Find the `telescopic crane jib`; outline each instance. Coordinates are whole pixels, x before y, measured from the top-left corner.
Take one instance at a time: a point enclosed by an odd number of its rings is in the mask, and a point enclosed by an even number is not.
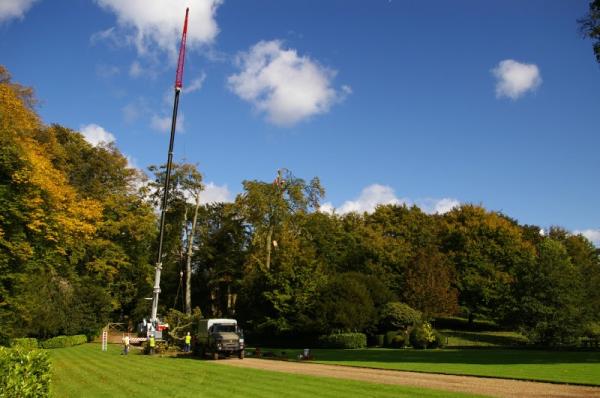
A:
[[[185,56],[185,50],[189,9],[187,7],[184,23],[182,36],[179,51],[178,63],[177,67],[175,83],[175,92],[170,139],[164,189],[161,208],[160,224],[158,248],[155,270],[155,276],[152,303],[152,309],[150,321],[155,330],[160,330],[157,317],[158,301],[160,290],[160,281],[162,266],[162,255],[166,209],[168,201],[169,188],[172,165],[173,150],[180,93],[183,85],[183,75]]]

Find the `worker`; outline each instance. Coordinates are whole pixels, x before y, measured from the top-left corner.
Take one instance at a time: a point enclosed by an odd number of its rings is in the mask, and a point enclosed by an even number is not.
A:
[[[126,334],[123,338],[123,355],[128,355],[129,348],[130,344],[130,339],[128,334]]]
[[[149,342],[150,355],[153,355],[154,353],[155,348],[156,344],[154,334],[150,335]]]
[[[187,334],[185,337],[184,353],[185,352],[190,352],[191,346],[191,337],[190,332],[187,332]]]

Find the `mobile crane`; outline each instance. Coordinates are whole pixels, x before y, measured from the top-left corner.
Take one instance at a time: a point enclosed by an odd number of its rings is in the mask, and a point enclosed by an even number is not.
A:
[[[171,129],[164,189],[162,200],[161,209],[158,249],[156,261],[151,314],[149,322],[145,320],[140,324],[140,330],[147,338],[153,335],[157,340],[161,340],[163,336],[163,331],[168,330],[168,324],[162,324],[157,317],[159,295],[161,290],[160,287],[160,282],[162,266],[162,255],[165,224],[165,216],[168,200],[170,179],[173,159],[173,150],[179,101],[179,97],[183,86],[183,75],[185,56],[185,51],[187,31],[189,8],[186,8],[186,12],[180,45],[174,90],[175,90]]]

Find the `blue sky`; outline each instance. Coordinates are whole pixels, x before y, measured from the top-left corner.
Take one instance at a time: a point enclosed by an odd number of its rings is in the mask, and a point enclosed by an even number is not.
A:
[[[302,178],[320,177],[327,191],[326,209],[336,208],[338,212],[370,210],[376,203],[416,203],[429,212],[445,211],[458,203],[475,203],[541,227],[560,225],[600,242],[600,211],[599,158],[600,68],[595,62],[590,42],[580,36],[576,21],[587,12],[587,0],[419,1],[309,1],[173,0],[169,1],[69,0],[2,0],[0,6],[0,63],[8,67],[15,81],[34,87],[41,102],[39,111],[46,123],[58,123],[85,132],[90,140],[111,139],[140,168],[166,161],[176,55],[186,4],[190,7],[190,30],[180,114],[182,121],[175,141],[175,159],[198,163],[209,185],[204,199],[231,199],[240,192],[243,179],[273,180],[278,168],[286,167]]]

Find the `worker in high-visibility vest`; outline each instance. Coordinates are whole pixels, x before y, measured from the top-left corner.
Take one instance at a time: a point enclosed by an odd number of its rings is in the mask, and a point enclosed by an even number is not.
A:
[[[150,335],[149,342],[150,355],[153,355],[154,353],[155,348],[156,344],[154,335]]]
[[[184,353],[185,352],[190,352],[191,346],[191,337],[190,332],[187,332],[187,334],[185,337]]]

